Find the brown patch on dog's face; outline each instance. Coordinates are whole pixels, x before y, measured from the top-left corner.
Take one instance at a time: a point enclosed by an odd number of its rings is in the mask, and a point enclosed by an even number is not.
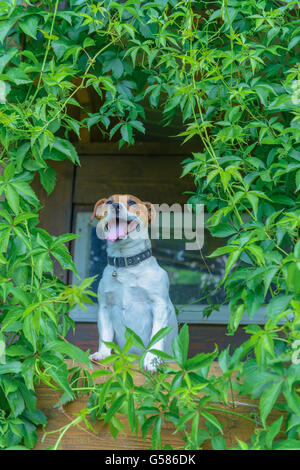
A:
[[[116,194],[107,198],[103,198],[96,202],[91,219],[92,221],[95,216],[98,220],[102,220],[105,216],[110,206],[115,203],[119,203],[126,207],[127,211],[132,214],[137,216],[142,222],[145,227],[149,223],[153,224],[155,219],[156,213],[155,209],[152,203],[148,202],[143,202],[137,197],[133,195],[127,194],[124,195],[120,194]]]
[[[102,213],[104,208],[104,205],[108,199],[106,198],[102,198],[95,203],[92,215],[91,216],[90,220],[93,221],[95,217],[99,220],[101,220],[104,216],[105,214]],[[105,212],[106,214],[106,211]]]

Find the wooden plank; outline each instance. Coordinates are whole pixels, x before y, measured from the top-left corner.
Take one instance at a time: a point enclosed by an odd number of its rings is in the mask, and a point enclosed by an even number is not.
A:
[[[141,435],[133,436],[129,430],[126,417],[119,417],[126,428],[126,433],[120,433],[115,441],[109,433],[108,426],[96,421],[95,427],[96,435],[79,427],[73,427],[66,433],[61,442],[59,449],[68,450],[94,450],[98,449],[113,450],[128,450],[151,449],[151,432],[144,442]],[[244,400],[242,396],[236,401],[234,409],[230,405],[226,408],[217,403],[215,408],[221,408],[213,413],[224,426],[223,431],[228,448],[235,446],[237,437],[243,441],[249,441],[251,434],[259,424],[245,419],[230,413],[232,411],[249,416],[249,412],[258,416],[257,403]],[[62,408],[52,408],[58,399],[58,395],[52,390],[41,384],[37,389],[38,408],[45,413],[48,418],[48,422],[45,431],[54,431],[69,423],[87,404],[87,397],[82,397]],[[175,428],[169,423],[163,424],[162,438],[163,444],[169,444],[175,449],[183,448],[182,433],[173,434]],[[40,427],[38,431],[38,442],[34,450],[47,449],[56,443],[59,434],[48,434],[43,441],[43,431]],[[217,363],[213,363],[210,370],[210,375],[220,376],[221,371]],[[270,422],[278,418],[280,414],[278,410],[273,410],[270,415]],[[142,385],[144,380],[143,376],[137,374],[135,378],[136,385]],[[205,450],[212,449],[209,442],[202,445]],[[199,427],[204,427],[204,420],[200,419]],[[69,365],[78,365],[71,361],[67,361]],[[104,378],[97,378],[100,383]],[[95,368],[102,367],[96,365]]]
[[[199,353],[208,353],[214,351],[216,344],[220,352],[230,346],[230,354],[245,341],[250,337],[245,333],[244,328],[239,327],[233,336],[226,335],[227,329],[227,325],[211,325],[193,324],[189,326],[189,335],[190,339],[189,346],[189,358]],[[76,324],[75,334],[71,329],[66,338],[68,341],[85,351],[89,350],[94,353],[98,347],[98,329],[96,323],[89,323],[81,322]]]
[[[146,155],[150,156],[159,155],[157,156],[166,155],[180,155],[184,158],[190,157],[192,152],[197,152],[201,151],[202,145],[199,139],[199,144],[192,144],[188,143],[181,145],[177,142],[171,140],[167,140],[164,142],[148,142],[136,141],[133,146],[123,146],[120,150],[119,147],[118,142],[95,142],[87,143],[79,142],[74,144],[79,155],[97,155],[95,156],[104,155]]]
[[[97,156],[81,156],[81,167],[77,169],[74,193],[74,204],[92,204],[101,197],[106,197],[114,193],[125,194],[133,194],[139,197],[143,200],[147,200],[159,204],[164,202],[168,204],[179,203],[183,204],[187,202],[189,196],[182,193],[186,191],[196,191],[191,177],[187,177],[180,179],[182,168],[181,164],[183,157],[174,155],[165,156],[165,155],[138,156],[132,155],[117,155],[111,156],[107,155]]]

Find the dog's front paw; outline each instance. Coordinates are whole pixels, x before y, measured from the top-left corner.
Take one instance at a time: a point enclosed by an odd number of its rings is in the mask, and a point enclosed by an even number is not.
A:
[[[147,352],[147,353],[144,360],[144,366],[145,370],[147,370],[151,372],[155,372],[157,368],[158,365],[162,362],[160,358],[153,354],[149,352]]]
[[[100,361],[111,355],[111,350],[107,348],[106,349],[102,349],[94,353],[89,356],[89,359],[95,361]]]

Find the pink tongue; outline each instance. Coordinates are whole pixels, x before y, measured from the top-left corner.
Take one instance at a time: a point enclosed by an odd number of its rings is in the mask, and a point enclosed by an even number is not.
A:
[[[108,231],[105,237],[105,239],[110,241],[113,242],[117,240],[119,238],[126,236],[127,232],[127,221],[120,221],[119,219],[118,225],[115,220],[109,222],[108,227]]]

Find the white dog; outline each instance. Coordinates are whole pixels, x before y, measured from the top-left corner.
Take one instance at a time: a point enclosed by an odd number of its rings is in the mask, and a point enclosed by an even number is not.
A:
[[[107,246],[108,264],[104,270],[98,289],[99,307],[98,319],[99,339],[99,350],[89,357],[94,360],[100,360],[110,355],[112,350],[103,343],[115,341],[122,349],[126,341],[125,336],[126,326],[134,331],[142,340],[146,348],[154,335],[161,329],[165,327],[173,327],[172,331],[165,337],[151,347],[171,354],[171,345],[178,332],[176,315],[169,297],[169,280],[166,271],[160,267],[151,252],[151,245],[148,234],[148,222],[153,220],[155,216],[155,210],[152,204],[139,200],[136,196],[116,194],[106,199],[99,200],[95,205],[91,220],[95,217],[99,220],[97,227],[97,237],[107,240]],[[153,372],[160,361],[157,356],[147,351],[144,362],[144,368]],[[130,353],[141,354],[142,350],[132,346]]]

